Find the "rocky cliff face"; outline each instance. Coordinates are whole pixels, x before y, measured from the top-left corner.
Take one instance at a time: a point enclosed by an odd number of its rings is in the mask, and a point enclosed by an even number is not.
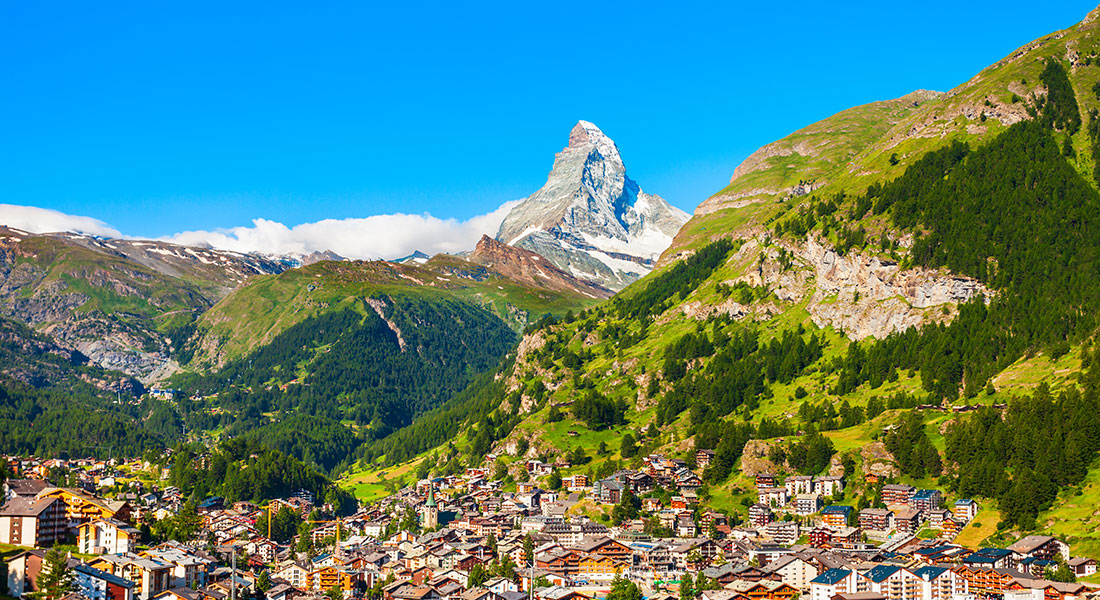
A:
[[[674,235],[688,219],[688,215],[657,196],[644,193],[638,184],[628,177],[617,146],[592,123],[581,121],[571,130],[568,146],[557,154],[546,184],[514,208],[502,223],[495,239],[510,245],[525,248],[545,257],[563,271],[617,291],[653,269],[655,261],[671,242]]]
[[[271,258],[149,241],[107,239],[66,233],[38,235],[0,226],[0,314],[22,321],[67,350],[77,350],[97,366],[125,373],[149,383],[170,374],[178,367],[170,357],[174,349],[170,333],[192,321],[245,279],[256,274],[281,272],[291,265]]]
[[[892,261],[854,251],[841,256],[836,250],[816,238],[811,237],[801,243],[774,243],[764,246],[759,239],[750,239],[732,259],[756,267],[747,269],[740,280],[754,286],[767,286],[782,303],[803,304],[818,327],[830,326],[842,331],[851,339],[883,338],[892,333],[933,322],[949,322],[957,313],[957,306],[979,296],[990,301],[993,293],[976,280],[921,268],[902,269]],[[684,313],[701,320],[714,313],[723,313],[739,319],[751,315],[758,319],[767,319],[780,309],[766,303],[745,307],[732,301],[719,306],[699,306],[695,303],[684,304]]]
[[[138,381],[118,373],[111,373],[92,368],[81,368],[88,364],[88,357],[81,352],[56,344],[48,338],[13,320],[0,317],[0,377],[9,378],[37,387],[71,384],[81,381],[104,390],[132,393],[140,393],[143,387]]]

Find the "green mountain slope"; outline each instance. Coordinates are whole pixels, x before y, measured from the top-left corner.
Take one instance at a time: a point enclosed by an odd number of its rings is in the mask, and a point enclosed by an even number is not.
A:
[[[898,99],[854,107],[794,133],[757,151],[738,167],[729,185],[701,204],[665,255],[666,259],[733,231],[743,234],[761,226],[782,209],[805,202],[811,193],[823,198],[838,193],[860,193],[870,185],[895,178],[925,153],[958,141],[981,145],[1012,124],[1029,118],[1027,107],[1047,92],[1040,76],[1047,58],[1056,58],[1064,64],[1083,115],[1100,105],[1094,88],[1100,75],[1100,23],[1094,10],[1081,23],[1028,43],[947,93],[918,91]],[[1090,173],[1094,164],[1091,140],[1083,130],[1072,137],[1076,155],[1071,163],[1081,173]]]
[[[186,373],[175,376],[173,385],[206,400],[181,402],[180,411],[189,428],[234,436],[249,434],[304,461],[337,471],[353,460],[361,442],[379,441],[426,412],[447,404],[478,374],[492,370],[517,341],[517,331],[538,317],[583,309],[610,294],[607,290],[572,277],[531,253],[485,239],[466,257],[440,255],[421,265],[375,261],[323,262],[248,281],[202,316],[182,355],[191,357]],[[319,433],[315,436],[294,436],[298,427]],[[334,453],[333,440],[340,440],[341,453]]]
[[[573,464],[563,472],[604,476],[654,450],[694,462],[695,449],[714,449],[715,461],[703,473],[709,505],[744,516],[755,472],[846,473],[854,486],[841,501],[859,507],[874,502],[874,488],[862,483],[865,472],[944,490],[949,500],[975,494],[990,511],[965,535],[1002,542],[1031,530],[1059,530],[1094,483],[1100,440],[1094,439],[1096,384],[1087,376],[1100,296],[1095,283],[1100,207],[1093,167],[1100,134],[1096,113],[1100,32],[1091,15],[1085,22],[1029,44],[946,95],[924,94],[847,111],[773,144],[745,162],[729,186],[699,207],[655,271],[609,301],[565,320],[546,320],[530,330],[496,380],[466,391],[465,404],[448,409],[467,426],[434,450],[415,441],[439,439],[437,422],[415,423],[362,462],[348,483],[379,482],[378,469],[415,476],[406,460],[413,456],[420,474],[480,463],[487,444],[513,465],[523,457],[569,457]],[[960,433],[998,416],[1005,403],[1014,426],[1068,467],[1039,460],[999,430],[979,453],[959,443]],[[974,488],[973,474],[989,470],[973,456],[996,456],[1014,468],[990,478],[992,487]],[[998,406],[961,417],[951,407]],[[1097,541],[1083,534],[1076,542],[1095,554]],[[1071,414],[1074,430],[1046,417]]]
[[[382,261],[320,262],[276,275],[256,277],[205,313],[197,323],[198,335],[192,343],[193,354],[188,366],[198,370],[216,368],[267,343],[283,331],[307,318],[360,302],[362,298],[396,295],[436,300],[453,299],[484,308],[517,329],[546,314],[560,314],[592,305],[609,293],[545,265],[544,270],[561,275],[561,281],[533,282],[507,273],[508,266],[520,262],[532,254],[524,250],[505,247],[511,256],[501,258],[491,267],[484,266],[477,251],[468,259],[440,254],[424,265],[391,263]]]

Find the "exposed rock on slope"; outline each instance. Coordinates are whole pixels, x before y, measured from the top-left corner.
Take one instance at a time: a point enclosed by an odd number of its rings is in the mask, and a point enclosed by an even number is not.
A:
[[[59,345],[82,352],[97,366],[126,373],[149,383],[175,370],[175,364],[169,357],[174,348],[167,334],[187,324],[251,275],[280,272],[289,265],[264,257],[149,241],[108,239],[68,233],[34,234],[0,226],[0,313],[19,320],[52,337]]]
[[[617,145],[592,123],[581,121],[571,130],[568,146],[556,155],[554,165],[544,186],[513,209],[503,221],[496,237],[499,241],[531,250],[545,257],[562,270],[617,291],[651,270],[656,260],[689,216],[657,196],[644,193],[636,182],[628,178]]]
[[[609,298],[613,293],[599,284],[575,277],[557,267],[541,256],[531,251],[506,245],[484,235],[468,258],[472,262],[479,263],[508,278],[540,288],[556,290],[568,290],[594,298]]]
[[[806,301],[806,309],[819,327],[830,326],[843,331],[852,339],[879,338],[927,323],[951,321],[957,311],[957,305],[979,296],[989,300],[992,293],[976,280],[921,268],[902,269],[894,262],[854,251],[842,256],[818,239],[812,237],[799,244],[786,243],[761,248],[759,240],[751,240],[744,245],[735,259],[754,263],[757,267],[748,271],[742,280],[754,286],[768,286],[780,300],[796,304]],[[785,268],[780,251],[785,251],[793,258]]]

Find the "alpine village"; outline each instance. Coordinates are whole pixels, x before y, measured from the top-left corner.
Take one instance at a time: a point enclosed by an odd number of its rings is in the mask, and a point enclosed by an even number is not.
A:
[[[563,139],[545,185],[510,210],[497,232],[466,252],[366,262],[328,255],[270,256],[138,240],[0,227],[0,436],[4,502],[0,511],[0,592],[5,598],[115,600],[524,600],[1073,600],[1100,597],[1100,20],[1099,8],[1074,26],[1029,42],[949,92],[924,91],[850,108],[758,149],[690,216],[628,178],[620,148],[595,124],[580,120]]]

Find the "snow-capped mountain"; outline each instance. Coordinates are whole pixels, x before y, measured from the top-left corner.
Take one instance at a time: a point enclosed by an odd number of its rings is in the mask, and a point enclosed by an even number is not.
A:
[[[556,266],[577,277],[593,281],[617,291],[649,272],[662,252],[669,246],[675,234],[689,218],[688,214],[670,205],[659,196],[644,193],[636,182],[628,177],[616,144],[591,122],[580,121],[571,129],[568,146],[556,155],[554,165],[543,187],[516,206],[503,221],[496,237],[499,241],[531,250],[547,258]]]
[[[394,259],[389,262],[392,262],[402,264],[426,264],[431,257],[427,254],[416,249],[413,253],[403,257]]]

